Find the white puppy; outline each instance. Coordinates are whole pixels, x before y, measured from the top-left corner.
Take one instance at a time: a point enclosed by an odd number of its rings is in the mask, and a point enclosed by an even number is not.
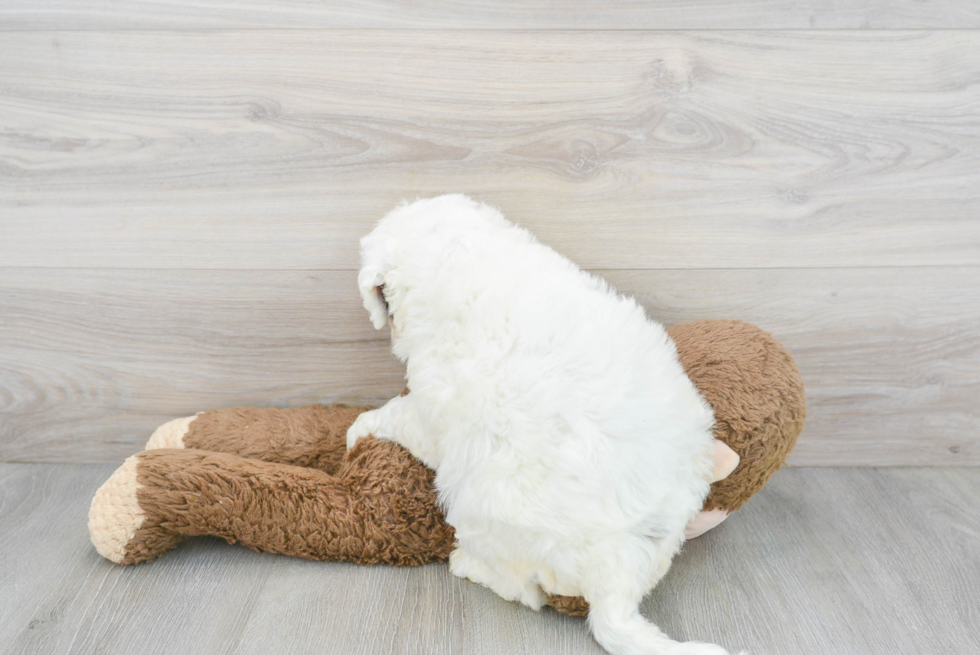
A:
[[[399,442],[435,471],[439,498],[458,540],[449,562],[453,573],[487,586],[503,597],[540,609],[547,593],[584,596],[590,604],[589,622],[597,642],[613,654],[721,655],[726,651],[710,644],[673,642],[639,614],[638,604],[663,576],[682,543],[685,525],[698,513],[707,494],[712,471],[712,412],[682,369],[673,342],[633,299],[620,296],[600,279],[586,273],[487,206],[458,194],[403,205],[387,215],[361,242],[360,292],[375,328],[391,324],[393,353],[406,364],[409,393],[359,417],[348,432],[348,447],[367,434]]]

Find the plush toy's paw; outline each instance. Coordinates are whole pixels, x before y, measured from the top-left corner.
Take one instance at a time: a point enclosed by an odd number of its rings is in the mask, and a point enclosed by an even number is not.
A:
[[[133,538],[145,519],[145,515],[138,504],[137,495],[138,484],[137,477],[138,456],[130,456],[97,491],[91,504],[88,523],[91,540],[97,551],[104,557],[118,564],[122,563],[126,554],[126,547]]]
[[[141,486],[138,481],[139,455],[134,455],[127,459],[97,491],[90,506],[88,526],[91,540],[99,554],[117,564],[132,564],[155,558],[173,548],[181,539],[180,535],[164,529],[152,521],[146,521],[146,514],[139,504],[138,491]]]
[[[190,424],[196,419],[199,414],[172,420],[160,426],[154,431],[146,445],[144,450],[149,450],[165,448],[184,448],[183,439],[189,430]]]
[[[370,410],[361,413],[347,431],[347,446],[348,450],[352,449],[358,440],[363,437],[374,436],[378,438],[382,438],[379,433],[380,421],[379,410]]]
[[[729,512],[721,509],[715,509],[702,511],[686,525],[684,535],[686,539],[692,539],[697,537],[712,529],[721,523],[729,516]]]

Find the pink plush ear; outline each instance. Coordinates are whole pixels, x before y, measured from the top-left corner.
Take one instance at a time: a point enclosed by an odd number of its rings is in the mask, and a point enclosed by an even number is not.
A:
[[[716,439],[714,443],[715,448],[713,457],[714,461],[714,469],[712,477],[712,482],[724,479],[733,472],[740,462],[740,456],[723,442]],[[685,528],[685,538],[690,539],[699,536],[718,525],[728,517],[729,513],[722,509],[715,509],[701,512],[692,519]]]
[[[723,442],[717,439],[714,442],[715,449],[714,454],[714,470],[712,482],[716,482],[725,478],[733,472],[738,465],[740,461],[739,455]]]

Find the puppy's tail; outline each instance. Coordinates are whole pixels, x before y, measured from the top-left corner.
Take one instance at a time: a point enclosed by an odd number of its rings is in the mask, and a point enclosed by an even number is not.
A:
[[[613,655],[729,655],[724,649],[716,645],[698,642],[677,642],[669,638],[653,624],[646,621],[640,614],[638,608],[635,604],[619,602],[609,598],[588,598],[590,606],[588,621],[595,638],[601,646]]]

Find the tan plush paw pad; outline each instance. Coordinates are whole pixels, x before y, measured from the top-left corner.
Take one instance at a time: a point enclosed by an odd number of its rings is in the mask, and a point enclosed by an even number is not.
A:
[[[89,513],[89,528],[91,541],[100,555],[120,565],[126,554],[126,548],[142,524],[145,516],[138,503],[137,492],[139,485],[137,478],[138,455],[128,458],[99,489],[94,496]]]
[[[190,424],[197,418],[198,414],[195,415],[172,420],[158,427],[151,436],[146,445],[145,450],[149,450],[165,448],[184,448],[183,439],[189,430]]]
[[[688,523],[685,529],[685,539],[692,539],[701,535],[715,527],[725,520],[730,515],[728,511],[721,509],[703,510]]]

